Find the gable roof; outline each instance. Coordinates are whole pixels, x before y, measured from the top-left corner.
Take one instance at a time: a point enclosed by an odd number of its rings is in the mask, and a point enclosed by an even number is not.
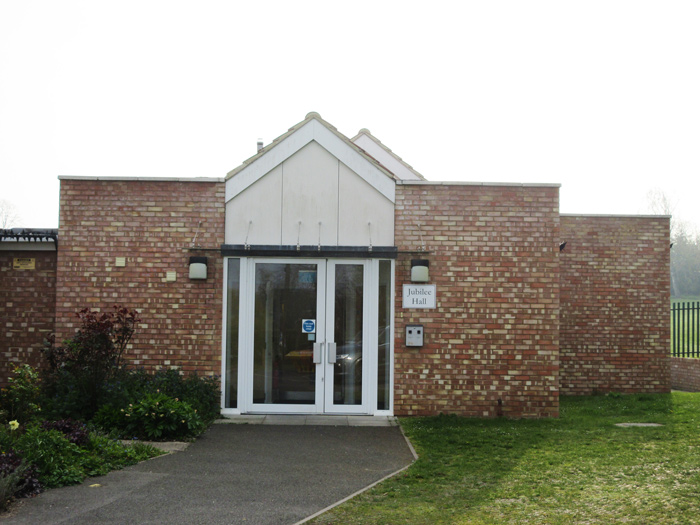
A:
[[[384,166],[323,119],[315,112],[311,112],[300,122],[248,159],[240,166],[229,172],[226,177],[226,203],[311,142],[315,141],[388,199],[395,203],[395,183],[398,178]]]
[[[386,167],[392,171],[397,177],[403,180],[419,180],[426,181],[425,177],[418,172],[390,149],[386,146],[367,129],[363,128],[350,140],[363,149],[367,153],[376,158]]]

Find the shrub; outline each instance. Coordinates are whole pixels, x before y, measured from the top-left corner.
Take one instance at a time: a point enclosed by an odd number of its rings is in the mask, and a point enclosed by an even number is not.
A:
[[[137,311],[114,305],[114,312],[99,313],[85,308],[76,314],[81,321],[82,326],[73,338],[65,342],[63,347],[48,347],[45,353],[50,366],[53,370],[63,367],[85,369],[96,376],[110,377],[112,371],[121,368],[123,353],[134,333],[136,324],[140,321]]]
[[[101,406],[91,422],[92,425],[102,431],[110,434],[115,437],[126,439],[130,439],[136,436],[128,436],[125,432],[128,422],[125,418],[125,409],[111,404],[106,404]]]
[[[96,423],[122,432],[125,436],[159,440],[177,439],[196,435],[203,430],[205,425],[195,409],[186,402],[158,392],[154,394],[147,394],[137,402],[131,403],[125,408],[118,409],[110,405],[102,408],[96,418]]]
[[[39,413],[40,409],[39,404],[40,393],[39,374],[30,366],[25,364],[17,367],[14,370],[15,377],[10,378],[8,387],[2,391],[0,398],[0,407],[8,420],[16,420],[23,424],[30,420]]]
[[[150,439],[172,439],[194,435],[203,429],[204,425],[196,410],[188,403],[161,393],[147,395],[138,402],[128,407],[125,411],[125,417],[129,419],[131,433],[138,433]]]
[[[85,447],[85,453],[82,463],[82,467],[86,475],[90,477],[104,475],[113,470],[122,468],[165,453],[147,444],[139,443],[124,445],[119,441],[93,432],[89,435],[89,439]]]
[[[5,459],[6,454],[0,454],[0,511],[6,510],[9,503],[10,503],[19,487],[21,472],[21,467],[19,468],[12,466],[12,468],[6,468],[7,463]]]
[[[89,476],[103,475],[112,470],[137,463],[142,460],[160,455],[160,451],[148,446],[136,447],[126,446],[115,440],[91,432],[81,446],[70,442],[60,430],[46,429],[38,425],[30,425],[16,441],[16,452],[23,457],[25,463],[34,465],[39,482],[44,486],[51,488],[79,483]],[[76,425],[59,422],[61,427],[72,428]]]
[[[156,388],[151,386],[153,379],[153,375],[146,372],[143,368],[129,369],[123,368],[109,381],[105,384],[104,393],[104,399],[105,403],[120,407],[126,407],[129,403],[138,399],[149,392],[155,392]]]
[[[91,402],[86,397],[85,388],[80,377],[76,377],[71,371],[62,369],[47,373],[42,392],[42,412],[45,417],[51,419],[73,418],[79,420],[89,420],[91,415]]]
[[[85,475],[80,465],[82,452],[79,447],[66,439],[61,432],[54,430],[45,430],[36,424],[26,428],[25,432],[17,440],[16,449],[27,462],[36,466],[38,473],[38,478],[42,485],[49,488],[79,483],[84,479]]]
[[[151,375],[140,369],[127,371],[123,369],[118,376],[105,387],[105,402],[98,411],[92,421],[97,426],[107,431],[115,431],[120,435],[127,437],[136,436],[149,439],[177,439],[191,437],[202,431],[208,423],[220,414],[220,396],[218,378],[206,376],[201,378],[194,373],[184,377],[177,369],[160,370]],[[143,406],[148,396],[161,396],[164,395],[178,403],[184,403],[190,407],[201,424],[181,424],[175,425],[176,430],[172,431],[165,429],[161,435],[157,437],[158,429],[151,429],[150,434],[135,424],[130,411],[137,406]],[[175,413],[181,412],[179,407]]]
[[[81,327],[72,339],[65,340],[62,346],[56,346],[49,340],[43,350],[49,366],[47,395],[52,401],[52,408],[54,415],[78,417],[80,419],[90,419],[101,404],[105,384],[116,376],[123,366],[123,354],[134,333],[136,325],[140,320],[137,312],[123,307],[114,306],[114,311],[101,313],[87,309],[80,310],[77,315],[81,322]]]
[[[84,423],[69,418],[53,422],[47,421],[42,422],[41,427],[44,430],[56,430],[62,433],[67,440],[76,445],[81,446],[88,444],[89,435],[86,426]]]
[[[220,413],[220,396],[219,379],[215,376],[199,376],[194,372],[186,376],[177,369],[158,370],[153,376],[153,387],[158,391],[187,402],[194,408],[203,420],[209,422],[218,417]]]
[[[38,480],[36,468],[26,463],[22,458],[12,451],[9,451],[0,453],[0,510],[5,510],[8,503],[14,498],[26,497],[35,495],[41,493],[41,485]]]

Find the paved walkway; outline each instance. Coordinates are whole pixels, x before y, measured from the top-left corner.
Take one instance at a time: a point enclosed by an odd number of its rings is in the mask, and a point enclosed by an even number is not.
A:
[[[179,524],[293,524],[325,508],[413,462],[412,452],[392,418],[387,418],[383,426],[352,426],[360,421],[346,418],[337,425],[291,424],[291,418],[271,424],[278,416],[269,419],[262,418],[259,424],[216,424],[185,450],[161,457],[97,478],[91,478],[81,485],[50,490],[36,498],[23,501],[4,522],[18,524]]]

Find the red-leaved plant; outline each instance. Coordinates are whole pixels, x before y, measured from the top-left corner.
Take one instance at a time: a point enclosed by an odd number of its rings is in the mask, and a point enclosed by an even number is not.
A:
[[[76,314],[82,325],[72,338],[64,341],[61,346],[56,346],[49,340],[43,351],[48,362],[50,381],[72,384],[71,389],[78,389],[76,393],[84,397],[87,411],[81,410],[75,415],[91,416],[97,408],[102,390],[107,381],[116,376],[124,366],[123,355],[140,319],[137,311],[120,306],[114,306],[113,311],[102,313],[85,308]]]
[[[81,326],[73,338],[65,341],[62,347],[49,347],[45,353],[51,369],[76,366],[91,368],[95,367],[111,370],[121,369],[123,354],[133,335],[136,325],[140,320],[138,311],[115,305],[112,312],[102,313],[85,308],[76,314],[81,321]]]

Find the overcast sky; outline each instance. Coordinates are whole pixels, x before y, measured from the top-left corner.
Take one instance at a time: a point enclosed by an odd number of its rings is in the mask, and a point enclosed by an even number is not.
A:
[[[12,201],[21,216],[21,227],[58,227],[59,175],[221,177],[254,153],[258,137],[268,143],[314,110],[350,138],[363,126],[430,180],[561,183],[561,213],[634,214],[646,212],[646,192],[657,187],[669,194],[677,216],[700,225],[700,1],[563,1],[413,2],[197,1],[66,1],[0,0],[0,200]]]

